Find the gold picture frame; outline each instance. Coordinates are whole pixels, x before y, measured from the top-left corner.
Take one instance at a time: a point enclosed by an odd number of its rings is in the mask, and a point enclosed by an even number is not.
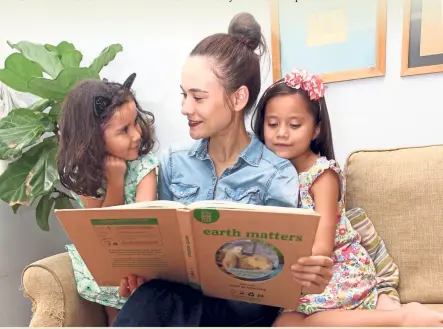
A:
[[[408,76],[443,72],[443,2],[440,0],[404,0],[403,15],[403,28],[402,43],[401,66],[401,77]],[[436,24],[441,25],[439,29]]]
[[[324,82],[328,83],[385,76],[386,70],[386,41],[387,19],[387,0],[360,0],[360,3],[365,3],[366,6],[374,6],[371,8],[374,15],[370,19],[375,19],[370,24],[373,30],[369,32],[371,34],[367,40],[366,45],[370,48],[369,55],[365,54],[367,61],[356,67],[349,69],[339,69],[335,70],[331,67],[331,71],[317,72],[309,67],[305,67],[304,62],[292,64],[309,70],[314,73],[320,75]],[[287,41],[281,39],[281,25],[287,26],[288,31],[290,28],[292,34],[298,33],[295,25],[299,20],[295,19],[288,23],[290,19],[288,15],[285,22],[280,22],[280,14],[287,15],[287,10],[280,11],[279,7],[284,0],[270,0],[271,12],[271,44],[273,79],[275,81],[279,80],[282,75],[282,41],[289,43],[298,38],[287,37]],[[356,40],[354,36],[354,41],[343,41],[336,44],[336,50],[341,46],[345,54],[344,49],[349,49]],[[354,7],[352,13],[356,14],[356,0],[349,0],[345,1],[341,0],[344,6],[349,5]],[[295,7],[292,9],[296,14],[297,6],[301,6],[301,2],[296,3],[291,1]],[[328,6],[340,0],[326,0]],[[306,0],[303,4],[312,3],[320,0]],[[339,22],[338,18],[334,18],[334,26]],[[360,14],[365,15],[365,9],[362,7]],[[370,38],[376,42],[371,45]],[[342,67],[346,66],[344,57]],[[306,48],[307,51],[316,51],[312,49]],[[355,45],[357,52],[359,47],[356,43]],[[301,32],[306,27],[301,26]],[[306,46],[300,42],[301,47]],[[319,58],[318,62],[324,64]],[[347,8],[342,8],[344,13]],[[312,61],[310,66],[315,66]],[[303,34],[300,38],[306,38]],[[288,24],[292,24],[289,29]],[[318,51],[321,52],[320,46]]]

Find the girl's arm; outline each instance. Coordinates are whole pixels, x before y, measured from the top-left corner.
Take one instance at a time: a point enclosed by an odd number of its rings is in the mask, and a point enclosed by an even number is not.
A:
[[[331,256],[333,252],[337,220],[338,212],[338,203],[340,195],[340,190],[339,179],[336,173],[331,170],[327,170],[317,178],[311,187],[311,194],[314,200],[315,207],[315,211],[319,213],[321,217],[317,231],[312,252],[315,255]]]
[[[303,292],[307,293],[318,294],[324,291],[332,277],[332,270],[333,262],[330,255],[326,256],[320,255],[299,258],[296,264],[292,264],[291,269],[294,280],[303,286]],[[299,187],[299,181],[297,172],[290,163],[289,165],[277,172],[269,185],[268,192],[265,198],[265,205],[269,206],[298,207]]]
[[[154,169],[147,175],[141,180],[137,187],[136,194],[136,202],[152,201],[157,199],[156,195],[157,193],[156,189],[157,185],[157,179],[156,174]],[[133,292],[133,291],[144,283],[144,279],[133,275],[123,278],[120,283],[119,290],[119,295],[123,297],[129,297]]]
[[[107,207],[120,205],[124,204],[124,197],[125,175],[127,169],[127,165],[125,160],[118,158],[114,156],[108,155],[105,159],[105,173],[107,182],[105,199],[102,204],[102,207]]]
[[[91,197],[83,196],[79,196],[79,197],[83,204],[85,208],[97,208],[121,205],[124,203],[124,176],[121,180],[113,181],[109,182],[107,187],[106,194],[104,199],[99,199]]]
[[[94,198],[92,197],[80,196],[80,199],[86,208],[95,208],[115,206],[124,204],[124,193],[125,175],[127,167],[125,160],[118,158],[114,156],[108,155],[105,159],[104,163],[106,180],[107,182],[105,198],[103,200]]]
[[[136,202],[151,201],[156,200],[157,198],[157,179],[156,174],[154,169],[146,176],[141,180],[137,187],[136,194]]]
[[[124,177],[123,175],[121,179],[115,179],[109,182],[106,188],[106,195],[104,200],[102,204],[102,207],[107,207],[120,205],[124,204]]]

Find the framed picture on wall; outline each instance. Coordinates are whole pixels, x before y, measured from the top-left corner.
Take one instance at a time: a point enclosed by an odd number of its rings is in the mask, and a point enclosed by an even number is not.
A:
[[[443,72],[443,0],[404,0],[403,23],[402,59],[401,70],[401,76],[405,76]]]
[[[274,82],[279,79],[294,67],[299,67],[320,75],[326,83],[384,76],[386,64],[386,38],[387,0],[271,0],[272,57],[273,75]]]

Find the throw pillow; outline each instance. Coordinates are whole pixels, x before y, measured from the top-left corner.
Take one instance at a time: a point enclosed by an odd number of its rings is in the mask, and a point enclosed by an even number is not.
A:
[[[359,208],[347,210],[346,215],[350,221],[354,229],[358,232],[361,237],[361,244],[368,252],[375,265],[377,276],[377,289],[379,294],[383,293],[389,295],[395,302],[400,303],[400,299],[397,290],[400,278],[398,266],[394,262],[387,249],[384,242],[375,229],[372,223],[363,209]]]

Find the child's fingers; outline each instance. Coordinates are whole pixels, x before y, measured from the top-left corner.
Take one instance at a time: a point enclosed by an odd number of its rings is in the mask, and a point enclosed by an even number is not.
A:
[[[129,289],[130,293],[132,294],[134,290],[138,287],[137,284],[137,277],[132,275],[128,277]]]
[[[302,257],[298,259],[298,262],[293,266],[300,265],[304,267],[307,266],[319,266],[323,267],[332,268],[333,264],[333,260],[329,257],[317,255],[318,256],[314,256]]]
[[[141,286],[144,282],[143,278],[137,277],[137,288]]]
[[[127,278],[123,278],[120,283],[119,290],[119,295],[122,297],[128,297],[130,296],[129,285]]]
[[[143,278],[137,277],[132,275],[127,278],[123,278],[121,281],[119,288],[119,295],[122,297],[129,297],[135,290],[136,289],[141,286],[144,282]]]
[[[302,288],[301,292],[305,294],[319,294],[323,292],[324,290],[325,289],[321,286],[311,281],[308,281],[300,279],[293,277],[294,281],[301,285],[303,287]]]

